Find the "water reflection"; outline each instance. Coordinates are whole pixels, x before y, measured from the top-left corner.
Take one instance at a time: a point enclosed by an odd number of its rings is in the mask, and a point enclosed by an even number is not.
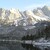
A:
[[[28,44],[21,44],[23,48],[25,48],[27,50],[50,50],[50,47],[45,47],[39,46],[35,46]]]
[[[28,44],[26,44],[22,43],[22,44],[18,42],[7,42],[9,41],[5,42],[1,41],[0,44],[0,50],[50,50],[50,47],[47,48],[39,46],[35,46]]]
[[[36,47],[32,46],[34,45],[26,44],[21,44],[23,48],[25,48],[27,50],[40,50],[40,48]]]
[[[0,50],[24,50],[21,45],[20,43],[14,42],[7,42],[9,41],[5,42],[1,41],[0,44]]]

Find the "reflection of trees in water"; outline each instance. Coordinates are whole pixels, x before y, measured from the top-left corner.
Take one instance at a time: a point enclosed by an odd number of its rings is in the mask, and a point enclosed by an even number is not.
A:
[[[34,46],[31,44],[26,44],[22,43],[21,45],[23,45],[21,46],[27,50],[50,50],[50,48],[43,48],[45,47],[40,48],[38,48],[42,46],[36,47],[38,46]]]
[[[39,48],[35,47],[32,46],[34,45],[26,44],[22,44],[22,47],[26,49],[27,50],[41,50]]]

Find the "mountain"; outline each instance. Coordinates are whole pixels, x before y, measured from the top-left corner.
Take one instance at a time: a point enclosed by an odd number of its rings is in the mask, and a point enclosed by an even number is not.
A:
[[[0,25],[4,24],[7,25],[7,24],[12,25],[17,25],[15,26],[21,25],[21,26],[34,25],[34,24],[39,22],[42,21],[50,21],[50,7],[46,6],[43,6],[45,7],[35,9],[33,10],[28,10],[22,11],[24,12],[17,10],[19,9],[15,9],[11,8],[10,10],[5,10],[7,9],[0,8]]]
[[[12,8],[13,9],[7,10],[0,8],[0,21],[1,25],[3,23],[7,24],[5,23],[10,23],[19,18],[21,18],[21,14],[20,14],[19,10],[16,10]]]
[[[20,39],[24,36],[28,35],[29,33],[29,35],[33,34],[34,36],[34,34],[38,35],[38,31],[42,32],[47,26],[50,26],[50,8],[47,6],[43,6],[45,7],[35,9],[33,10],[29,10],[21,11],[17,9],[13,9],[13,8],[9,10],[8,10],[1,8],[0,9],[0,39],[4,38],[9,39]]]

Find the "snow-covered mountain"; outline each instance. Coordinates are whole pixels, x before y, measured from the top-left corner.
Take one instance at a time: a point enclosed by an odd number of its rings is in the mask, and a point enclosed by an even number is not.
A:
[[[0,24],[11,24],[12,25],[13,24],[17,26],[20,25],[26,26],[27,25],[33,25],[38,22],[43,21],[50,21],[50,7],[46,6],[42,7],[44,8],[38,8],[33,10],[29,10],[23,11],[24,12],[17,10],[19,9],[13,9],[13,8],[9,10],[6,10],[2,8],[0,8]]]
[[[33,35],[38,33],[39,30],[40,32],[46,28],[46,26],[50,26],[50,8],[47,7],[49,6],[45,6],[42,8],[38,8],[33,10],[29,10],[23,11],[24,12],[17,10],[19,9],[13,9],[13,8],[9,10],[6,10],[2,8],[0,8],[0,37],[8,37],[11,39],[12,38],[13,40],[14,37],[21,39],[22,36],[28,35],[29,33],[29,35],[33,34]],[[48,21],[49,21],[49,22],[48,23]],[[14,27],[14,25],[15,25],[15,26]],[[17,26],[17,27],[16,28],[16,26]],[[1,35],[2,35],[3,36],[1,36]],[[19,38],[19,37],[20,37],[20,38]]]

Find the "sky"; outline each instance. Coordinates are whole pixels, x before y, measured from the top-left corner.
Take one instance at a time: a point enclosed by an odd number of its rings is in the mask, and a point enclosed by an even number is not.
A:
[[[0,0],[0,8],[10,9],[13,8],[22,10],[33,9],[39,7],[43,7],[45,5],[50,6],[50,0]]]

